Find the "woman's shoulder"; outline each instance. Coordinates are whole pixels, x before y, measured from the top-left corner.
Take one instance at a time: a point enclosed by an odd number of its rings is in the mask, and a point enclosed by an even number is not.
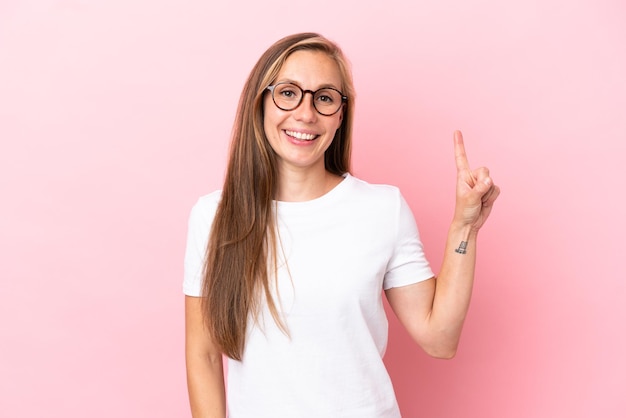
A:
[[[195,205],[196,206],[202,206],[206,207],[211,206],[217,206],[221,198],[222,192],[221,190],[217,190],[210,193],[200,196],[197,201]]]
[[[347,178],[350,182],[351,186],[350,189],[355,193],[362,196],[377,199],[377,198],[388,199],[396,199],[401,195],[399,187],[390,184],[378,183],[373,183],[352,175],[348,175]]]
[[[221,198],[222,193],[220,189],[207,194],[203,195],[199,197],[193,206],[191,210],[191,219],[197,221],[204,223],[210,223],[214,216]]]
[[[353,213],[359,213],[360,216],[370,219],[372,223],[377,222],[397,222],[400,217],[402,217],[408,207],[399,187],[394,185],[382,183],[374,183],[352,176],[346,180],[350,180],[350,191],[344,195],[343,206],[350,209]]]

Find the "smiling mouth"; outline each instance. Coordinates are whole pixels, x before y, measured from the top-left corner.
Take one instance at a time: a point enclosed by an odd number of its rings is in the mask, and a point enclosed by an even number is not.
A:
[[[317,138],[319,136],[314,134],[309,134],[295,131],[285,130],[284,132],[289,136],[295,138],[299,140],[307,141],[311,141]]]

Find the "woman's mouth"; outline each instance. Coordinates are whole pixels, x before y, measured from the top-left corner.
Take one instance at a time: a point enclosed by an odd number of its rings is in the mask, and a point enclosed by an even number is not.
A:
[[[317,138],[318,136],[319,135],[305,133],[296,131],[287,130],[283,131],[289,136],[299,140],[306,141],[311,141]]]

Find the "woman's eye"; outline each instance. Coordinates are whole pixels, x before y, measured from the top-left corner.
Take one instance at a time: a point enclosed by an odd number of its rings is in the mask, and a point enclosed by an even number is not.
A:
[[[333,102],[333,98],[331,96],[323,94],[322,94],[317,97],[317,100],[323,103],[328,104],[332,103]]]
[[[281,96],[285,98],[292,98],[296,97],[296,92],[295,92],[292,90],[282,90],[280,93]]]

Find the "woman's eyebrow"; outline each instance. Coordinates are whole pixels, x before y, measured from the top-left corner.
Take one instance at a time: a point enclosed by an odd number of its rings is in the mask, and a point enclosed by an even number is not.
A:
[[[293,84],[299,87],[304,90],[305,90],[300,83],[294,80],[290,79],[279,79],[273,84],[284,83],[288,83]],[[321,89],[327,88],[331,88],[340,91],[339,87],[334,85],[331,83],[324,83],[316,88],[314,91]]]

